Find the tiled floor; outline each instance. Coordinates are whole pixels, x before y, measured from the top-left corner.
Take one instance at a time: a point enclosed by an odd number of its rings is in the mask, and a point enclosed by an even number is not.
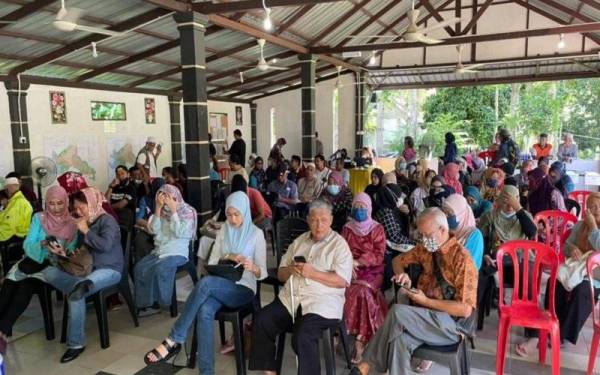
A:
[[[54,341],[46,341],[36,297],[31,306],[15,327],[14,335],[10,342],[6,362],[8,374],[30,375],[90,375],[99,374],[130,375],[134,374],[155,375],[163,374],[194,375],[199,374],[197,369],[180,368],[169,365],[146,368],[142,356],[167,335],[174,321],[166,311],[158,315],[141,319],[139,328],[134,327],[126,307],[109,313],[110,347],[104,350],[100,349],[94,309],[90,307],[88,313],[87,329],[88,345],[85,352],[76,360],[67,364],[60,364],[59,360],[65,349],[64,344],[59,343],[60,322],[56,321],[57,337]],[[472,352],[472,374],[495,374],[495,364],[497,320],[495,309],[486,320],[484,330],[477,333],[476,350]],[[592,330],[589,324],[583,330],[577,346],[568,346],[561,349],[561,375],[584,374],[587,363]],[[516,358],[512,353],[506,360],[506,374],[551,374],[549,366],[541,366],[536,361],[537,353],[526,359]],[[233,356],[216,354],[216,374],[235,374],[235,361]],[[288,375],[295,374],[295,358],[287,339],[283,374]],[[184,300],[191,287],[190,277],[182,277],[178,282],[178,298]],[[342,358],[339,354],[336,359],[338,374],[347,374]],[[263,288],[263,304],[269,302],[274,298],[270,288]],[[511,335],[511,343],[521,340],[522,329],[514,328]],[[436,364],[429,373],[434,374],[448,374],[448,369]],[[61,304],[55,304],[55,317],[60,320]],[[600,374],[600,360],[595,370]],[[550,350],[547,363],[550,363]]]

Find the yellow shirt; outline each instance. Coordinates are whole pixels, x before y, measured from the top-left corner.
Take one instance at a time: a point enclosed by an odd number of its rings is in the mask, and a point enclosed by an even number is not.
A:
[[[5,241],[14,236],[25,237],[28,232],[31,220],[33,210],[31,205],[24,196],[21,191],[17,191],[10,199],[5,209],[0,214],[0,241]]]

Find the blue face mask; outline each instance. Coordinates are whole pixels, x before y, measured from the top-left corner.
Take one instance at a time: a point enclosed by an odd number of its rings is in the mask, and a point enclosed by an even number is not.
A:
[[[331,195],[335,195],[339,194],[340,190],[340,186],[334,185],[329,185],[327,186],[327,190]]]
[[[366,221],[368,218],[368,212],[366,208],[352,208],[351,213],[352,218],[357,221],[360,222]]]
[[[486,181],[486,185],[491,188],[496,188],[497,186],[497,181],[494,179],[487,179]]]
[[[459,224],[458,219],[457,221],[456,215],[449,215],[451,216],[447,216],[448,225],[450,230],[453,230],[457,228]]]

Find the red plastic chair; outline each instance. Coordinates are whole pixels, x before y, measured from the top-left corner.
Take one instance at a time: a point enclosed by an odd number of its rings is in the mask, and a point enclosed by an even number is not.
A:
[[[570,237],[572,230],[571,228],[565,231],[561,239],[560,250],[559,257],[559,261],[561,264],[565,262],[566,258],[564,254],[564,250],[567,239]]]
[[[560,258],[563,243],[566,232],[568,230],[577,222],[577,218],[573,215],[566,212],[555,210],[540,211],[535,217],[534,221],[538,229],[541,222],[543,225],[544,243],[553,248]],[[564,260],[564,256],[560,260],[561,264]],[[538,237],[539,233],[536,236],[536,241],[539,241]]]
[[[221,179],[223,182],[227,181],[230,171],[230,169],[228,168],[219,168],[219,172]]]
[[[579,216],[579,220],[583,218],[585,214],[587,198],[593,192],[589,191],[582,190],[578,190],[570,193],[569,192],[568,198],[574,200],[579,203],[579,204],[581,208]]]
[[[600,339],[600,308],[598,304],[594,302],[594,294],[593,277],[590,277],[590,282],[592,298],[593,308],[592,312],[594,333],[593,335],[588,363],[587,375],[592,375],[593,373],[596,356]],[[589,257],[587,261],[587,269],[588,275],[593,275],[593,271],[595,267],[600,267],[600,252],[597,252]]]
[[[498,333],[496,364],[496,374],[504,374],[504,362],[508,337],[512,325],[539,329],[539,362],[544,364],[546,359],[548,332],[551,336],[552,350],[552,375],[560,375],[560,334],[559,323],[555,311],[555,289],[558,264],[558,256],[552,248],[539,242],[522,240],[524,241],[509,241],[500,246],[496,257],[498,269],[500,291],[499,302],[500,319]],[[512,302],[510,306],[504,303],[504,271],[503,260],[506,255],[512,259],[514,273]],[[538,307],[542,267],[550,270],[550,277],[548,281],[549,299],[549,310]],[[535,254],[531,291],[529,286],[529,265],[530,253]],[[522,257],[522,273],[519,261],[518,252]]]

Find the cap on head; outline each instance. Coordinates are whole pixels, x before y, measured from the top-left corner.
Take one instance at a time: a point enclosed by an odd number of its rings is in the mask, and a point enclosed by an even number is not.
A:
[[[19,185],[19,180],[15,177],[10,177],[5,180],[5,186],[10,185]]]
[[[154,144],[158,143],[156,137],[150,136],[149,138],[148,136],[146,143],[152,143]]]

